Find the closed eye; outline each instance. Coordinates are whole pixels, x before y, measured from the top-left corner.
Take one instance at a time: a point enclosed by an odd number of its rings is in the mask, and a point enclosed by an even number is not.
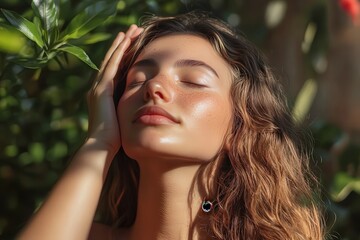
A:
[[[179,81],[184,84],[185,84],[190,87],[203,88],[209,87],[213,77],[209,75],[206,71],[205,74],[202,68],[193,67],[191,68],[185,68],[179,69],[178,73]]]
[[[147,80],[151,76],[149,76],[148,72],[144,71],[132,71],[128,76],[127,83],[128,81],[127,88],[131,88],[130,89],[135,87],[142,86]]]
[[[130,84],[128,84],[127,88],[134,88],[138,86],[142,86],[146,81],[135,81],[131,82]]]
[[[202,84],[189,81],[180,81],[183,83],[192,87],[202,88],[207,87],[206,85]]]

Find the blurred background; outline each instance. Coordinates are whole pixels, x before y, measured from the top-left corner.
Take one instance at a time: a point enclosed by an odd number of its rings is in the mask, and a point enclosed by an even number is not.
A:
[[[282,83],[296,122],[310,133],[309,143],[313,148],[311,155],[313,168],[322,185],[321,193],[328,233],[335,239],[360,240],[360,59],[360,0],[223,0],[124,0],[102,1],[88,0],[82,1],[68,0],[50,1],[50,16],[45,16],[37,10],[41,1],[19,0],[1,0],[0,7],[9,11],[0,11],[0,239],[12,239],[42,201],[64,169],[72,155],[84,140],[87,127],[87,110],[85,96],[90,85],[92,76],[117,32],[126,30],[129,24],[139,22],[139,18],[145,14],[172,15],[193,10],[204,10],[238,28],[263,51],[274,71]],[[53,24],[47,22],[42,18],[49,18]]]

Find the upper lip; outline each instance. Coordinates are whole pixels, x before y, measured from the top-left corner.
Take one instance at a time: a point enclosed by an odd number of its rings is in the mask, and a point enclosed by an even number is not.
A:
[[[134,117],[133,122],[137,121],[138,118],[145,115],[159,115],[167,118],[172,121],[176,123],[179,123],[179,120],[178,120],[172,115],[168,112],[162,108],[157,106],[148,106],[140,108],[137,112],[136,112]]]

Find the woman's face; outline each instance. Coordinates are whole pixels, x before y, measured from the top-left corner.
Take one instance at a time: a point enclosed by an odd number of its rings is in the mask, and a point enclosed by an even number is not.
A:
[[[232,110],[230,96],[231,76],[229,66],[218,54],[207,40],[197,36],[184,34],[185,35],[170,35],[158,38],[147,45],[136,60],[129,72],[127,77],[126,88],[119,102],[117,111],[120,126],[122,146],[128,156],[134,159],[155,158],[161,160],[202,162],[212,160],[223,146],[224,139],[231,122]]]

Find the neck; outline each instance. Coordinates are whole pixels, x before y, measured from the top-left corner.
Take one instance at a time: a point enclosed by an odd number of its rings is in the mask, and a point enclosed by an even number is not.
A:
[[[137,214],[135,222],[130,231],[130,235],[129,239],[150,239],[154,240],[177,239],[200,239],[198,235],[202,236],[206,234],[199,232],[200,227],[207,218],[206,213],[202,213],[201,206],[202,202],[208,195],[208,191],[204,183],[208,180],[203,177],[202,171],[206,171],[206,165],[194,164],[170,166],[162,162],[150,161],[153,159],[147,159],[140,164],[140,182],[139,186]]]

